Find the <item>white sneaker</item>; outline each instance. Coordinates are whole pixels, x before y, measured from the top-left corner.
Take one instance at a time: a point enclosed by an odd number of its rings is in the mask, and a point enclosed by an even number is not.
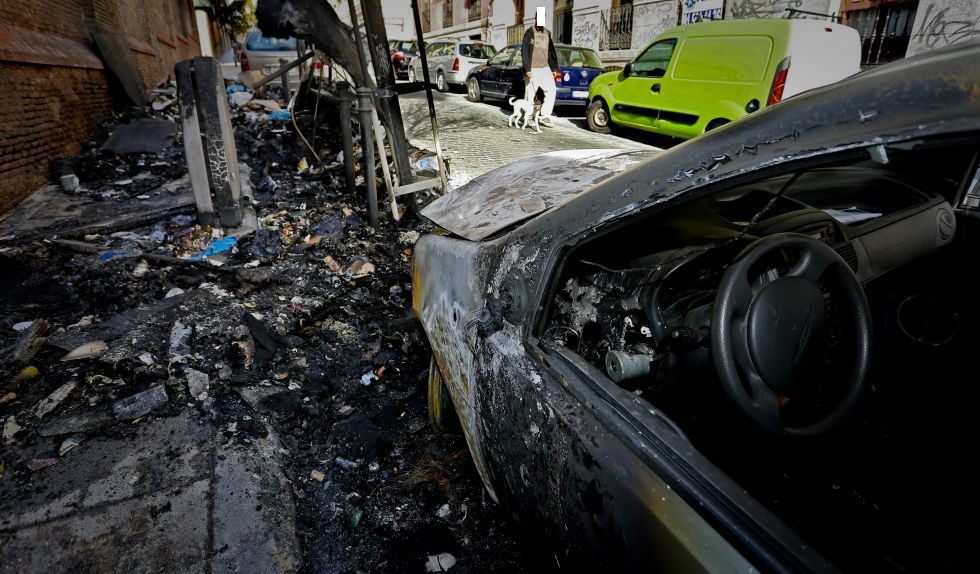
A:
[[[550,117],[541,117],[538,121],[540,126],[552,128],[554,127],[554,125]]]

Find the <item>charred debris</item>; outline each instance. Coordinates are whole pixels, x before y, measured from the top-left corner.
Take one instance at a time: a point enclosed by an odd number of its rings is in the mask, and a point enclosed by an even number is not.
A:
[[[384,218],[376,229],[368,226],[359,164],[355,196],[346,189],[336,101],[304,94],[290,111],[278,84],[252,91],[237,83],[227,86],[245,202],[254,215],[251,228],[225,229],[199,224],[188,177],[174,84],[155,89],[153,102],[108,121],[83,153],[54,161],[52,183],[0,220],[0,427],[0,533],[9,528],[27,495],[60,495],[46,484],[45,469],[73,464],[72,451],[89,441],[132,435],[148,420],[189,415],[223,444],[271,441],[279,444],[283,470],[296,510],[296,529],[303,555],[302,571],[424,571],[433,565],[459,572],[526,571],[524,551],[482,490],[460,434],[434,434],[428,424],[425,394],[429,349],[411,311],[410,258],[415,241],[432,226],[416,217]],[[416,149],[413,161],[433,155]]]

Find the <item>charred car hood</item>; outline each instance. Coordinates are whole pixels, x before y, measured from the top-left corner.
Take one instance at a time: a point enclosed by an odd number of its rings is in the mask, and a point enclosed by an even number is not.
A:
[[[660,150],[585,149],[549,152],[510,163],[475,178],[463,186],[434,201],[422,210],[422,214],[448,231],[471,240],[482,240],[505,228],[533,217],[564,203],[598,183],[652,157]]]

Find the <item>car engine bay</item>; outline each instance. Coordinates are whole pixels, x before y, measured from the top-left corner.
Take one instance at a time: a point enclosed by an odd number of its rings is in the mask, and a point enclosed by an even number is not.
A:
[[[648,401],[702,454],[839,567],[882,570],[955,569],[965,560],[965,536],[942,523],[949,506],[957,504],[966,487],[960,450],[970,415],[958,398],[968,393],[969,368],[964,362],[980,337],[966,326],[977,319],[976,283],[961,266],[975,256],[976,218],[959,217],[954,205],[976,168],[975,146],[952,153],[935,148],[869,149],[870,157],[778,175],[770,179],[703,194],[606,232],[571,250],[562,266],[540,331],[543,346],[570,350],[606,375],[608,381]],[[748,341],[733,373],[751,400],[754,380],[794,377],[793,385],[773,386],[779,422],[767,426],[735,400],[719,369],[718,327],[719,305],[729,304],[721,294],[736,263],[778,236],[805,246],[824,244],[837,255],[813,281],[812,307],[823,317],[809,317],[788,330],[786,307],[760,318],[762,305],[793,305],[803,290],[794,280],[819,248],[772,247],[741,271],[748,299],[735,314],[733,333]],[[850,366],[860,359],[862,335],[871,343],[864,388],[849,390]],[[848,280],[861,287],[870,317],[847,302]],[[811,358],[787,368],[766,366],[801,350],[806,342]],[[907,528],[910,522],[936,526],[926,534]],[[812,331],[816,341],[794,338],[798,330]],[[845,416],[834,409],[856,395]],[[759,373],[745,373],[744,363],[760,364]],[[780,284],[784,293],[766,297]],[[847,272],[829,272],[846,264]]]

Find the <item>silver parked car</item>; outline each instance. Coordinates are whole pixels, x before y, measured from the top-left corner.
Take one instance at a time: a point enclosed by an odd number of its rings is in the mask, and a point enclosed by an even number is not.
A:
[[[272,74],[280,68],[280,60],[284,60],[288,63],[298,58],[302,47],[298,39],[294,37],[286,38],[276,38],[265,36],[257,28],[247,33],[240,56],[242,71],[258,70],[265,75]],[[300,85],[302,65],[291,70],[287,73],[288,81],[293,89]]]
[[[451,40],[436,40],[426,45],[425,50],[426,61],[429,72],[429,80],[434,81],[439,91],[446,92],[454,85],[463,87],[470,69],[484,64],[498,52],[493,45],[479,41],[449,39]],[[422,70],[422,59],[417,57],[412,60],[408,73],[409,82],[423,81],[424,77]]]

